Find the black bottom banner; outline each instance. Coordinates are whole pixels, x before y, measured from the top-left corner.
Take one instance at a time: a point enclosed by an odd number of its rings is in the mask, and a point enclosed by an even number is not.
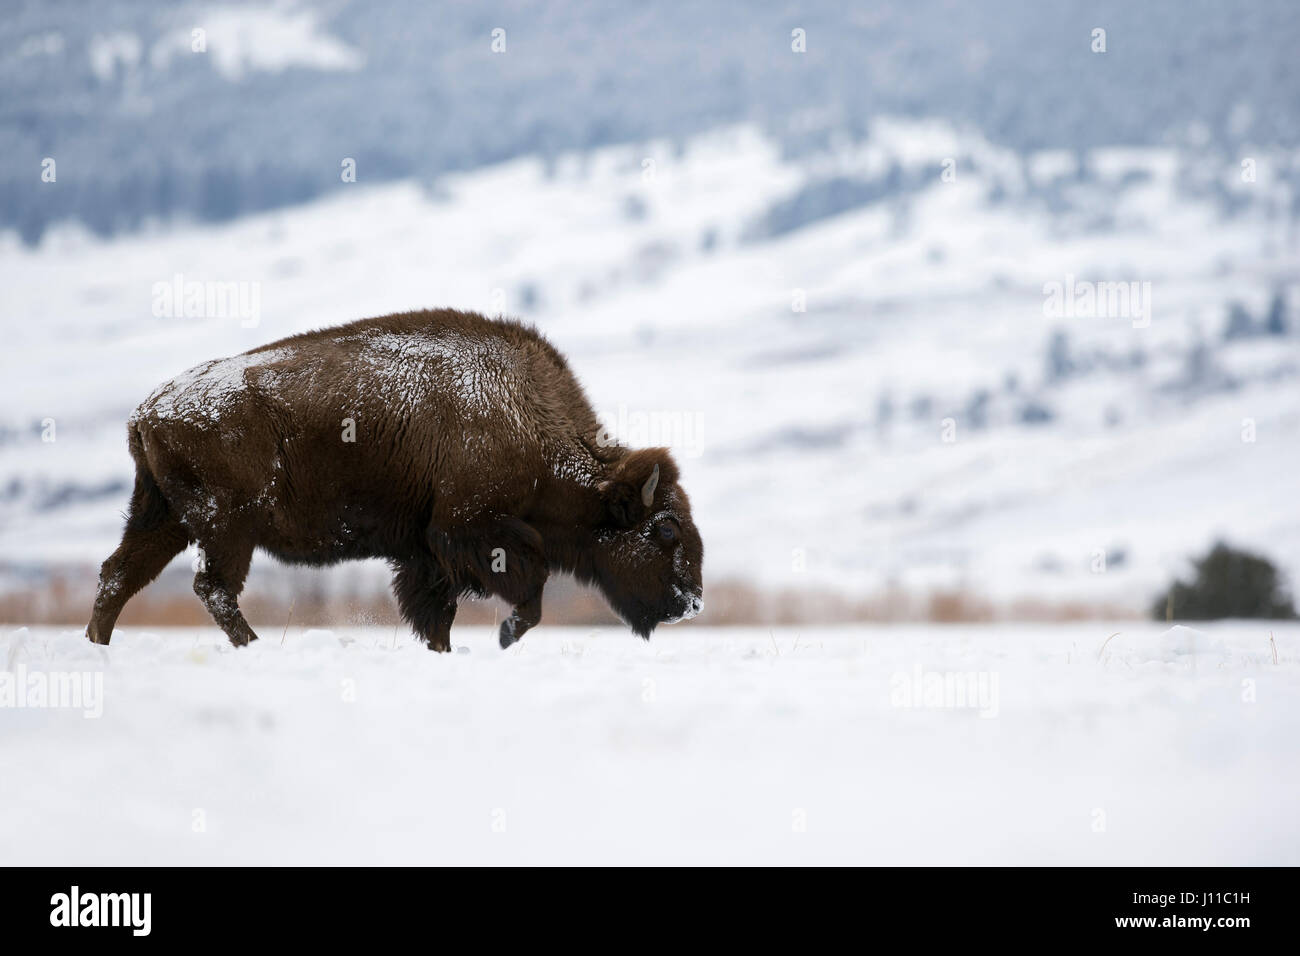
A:
[[[1132,940],[1140,944],[1228,946],[1285,939],[1293,916],[1290,894],[1294,871],[1273,869],[848,869],[802,870],[628,869],[596,874],[573,868],[559,878],[492,870],[211,868],[11,868],[3,905],[6,942],[139,942],[251,943],[280,939],[337,946],[351,941],[370,944],[428,934],[443,921],[458,922],[462,933],[475,931],[464,919],[483,910],[493,944],[501,944],[501,930],[527,932],[529,944],[589,939],[607,944],[625,937],[715,937],[732,945],[748,936],[769,944],[783,937],[804,945],[838,938],[924,940],[924,946],[953,942]]]

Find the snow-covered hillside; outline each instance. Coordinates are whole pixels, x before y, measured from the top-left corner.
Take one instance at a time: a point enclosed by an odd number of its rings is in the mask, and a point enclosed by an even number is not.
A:
[[[1242,182],[1239,160],[1164,149],[1016,155],[946,124],[879,120],[866,140],[834,140],[797,157],[745,126],[687,141],[522,161],[424,184],[339,184],[336,197],[214,228],[175,228],[104,242],[64,228],[30,251],[10,233],[0,250],[4,350],[0,358],[0,564],[10,588],[55,564],[94,565],[114,546],[131,478],[121,422],[155,384],[206,358],[237,352],[299,330],[402,309],[447,305],[524,315],[566,351],[596,405],[631,444],[668,443],[677,450],[707,549],[707,573],[780,588],[833,587],[855,594],[956,585],[1003,600],[1077,598],[1135,608],[1214,535],[1261,548],[1300,575],[1300,505],[1294,492],[1300,422],[1300,245],[1289,186],[1298,157],[1260,150],[1251,157],[1254,181]],[[184,302],[159,306],[164,287],[237,283],[245,310],[235,317],[185,317]],[[1051,287],[1136,282],[1125,306],[1054,310]],[[1231,301],[1240,301],[1246,319],[1230,339],[1223,333]],[[1268,307],[1280,292],[1284,328],[1268,331]]]
[[[66,708],[0,706],[0,763],[5,769],[0,859],[9,864],[711,863],[1225,865],[1300,864],[1300,824],[1293,807],[1300,780],[1300,626],[1226,621],[1197,632],[1148,625],[965,626],[782,630],[665,628],[647,644],[619,630],[538,629],[506,653],[485,628],[454,631],[457,653],[436,656],[391,629],[290,630],[235,651],[215,629],[119,633],[109,648],[92,646],[75,630],[0,631],[0,660],[31,687],[56,675],[98,691]]]

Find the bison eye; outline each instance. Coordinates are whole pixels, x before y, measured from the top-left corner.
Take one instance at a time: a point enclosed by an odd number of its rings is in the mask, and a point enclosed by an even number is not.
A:
[[[660,540],[665,543],[672,543],[676,538],[676,530],[670,523],[661,523],[657,528],[657,534]]]

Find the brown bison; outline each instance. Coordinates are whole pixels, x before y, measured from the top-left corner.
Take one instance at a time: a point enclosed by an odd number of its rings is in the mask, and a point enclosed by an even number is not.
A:
[[[191,542],[202,551],[193,589],[235,646],[257,638],[237,605],[256,547],[285,562],[324,565],[355,558],[385,558],[394,570],[394,591],[403,617],[432,650],[446,651],[459,596],[499,595],[514,607],[500,629],[500,644],[508,647],[540,620],[543,586],[554,569],[595,585],[636,633],[647,638],[657,625],[694,617],[702,607],[702,545],[672,458],[665,448],[633,450],[601,439],[601,427],[563,356],[532,327],[464,312],[441,310],[390,315],[290,337],[236,356],[209,361],[158,387],[128,420],[128,445],[137,470],[122,543],[104,563],[87,637],[107,645],[122,606]]]

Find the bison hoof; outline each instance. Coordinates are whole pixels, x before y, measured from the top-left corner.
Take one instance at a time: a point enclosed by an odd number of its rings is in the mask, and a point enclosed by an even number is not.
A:
[[[499,637],[499,642],[502,649],[508,648],[520,639],[516,635],[515,626],[513,618],[509,618],[502,622],[500,626]]]

